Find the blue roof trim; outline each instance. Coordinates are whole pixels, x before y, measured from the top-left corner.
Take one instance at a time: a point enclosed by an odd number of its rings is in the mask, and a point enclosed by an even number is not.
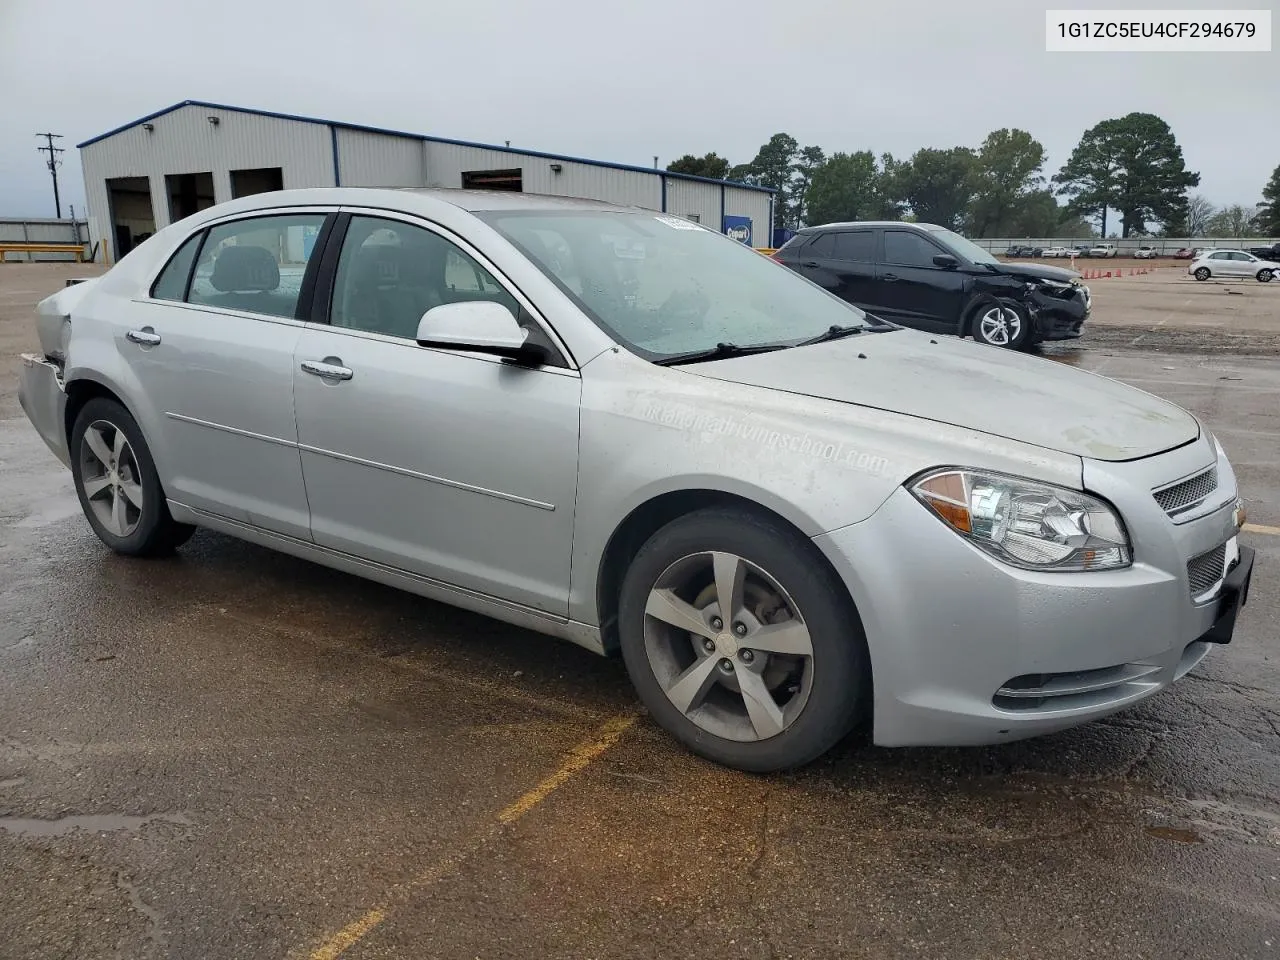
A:
[[[727,185],[741,189],[772,194],[777,193],[774,188],[729,180],[723,180],[633,165],[455,139],[438,137],[398,130],[370,126],[197,100],[184,100],[76,144],[78,150],[164,115],[189,106],[236,112],[270,118],[324,125],[332,128],[409,138],[421,141],[490,150],[516,155],[552,160],[578,163],[612,169],[662,176],[696,182]]]

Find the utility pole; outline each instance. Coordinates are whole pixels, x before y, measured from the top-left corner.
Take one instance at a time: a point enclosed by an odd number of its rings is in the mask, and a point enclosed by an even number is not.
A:
[[[52,177],[57,219],[61,219],[61,209],[57,175],[57,167],[62,164],[56,155],[63,153],[63,149],[54,146],[54,140],[63,139],[62,135],[45,132],[36,134],[37,138],[45,138],[48,145],[39,147],[38,151],[48,153],[47,164]]]

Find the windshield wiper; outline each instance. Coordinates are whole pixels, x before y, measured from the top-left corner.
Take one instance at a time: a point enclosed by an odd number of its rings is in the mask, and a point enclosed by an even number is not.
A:
[[[860,324],[846,326],[832,325],[824,332],[815,336],[799,342],[795,346],[804,346],[831,341],[864,332],[868,327]]]
[[[742,346],[729,342],[720,342],[713,348],[668,356],[654,360],[654,364],[667,366],[722,359],[744,355],[768,352],[787,348],[785,344],[760,344],[748,346]]]

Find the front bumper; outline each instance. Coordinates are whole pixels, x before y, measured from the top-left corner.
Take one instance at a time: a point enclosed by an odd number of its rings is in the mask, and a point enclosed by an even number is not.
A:
[[[1084,324],[1091,312],[1091,294],[1087,287],[1082,286],[1074,289],[1071,298],[1061,298],[1038,293],[1031,294],[1031,303],[1038,340],[1059,340],[1080,338]]]
[[[1134,533],[1135,563],[1117,571],[1072,574],[1025,571],[1001,563],[957,536],[901,488],[869,520],[814,538],[848,585],[861,614],[871,656],[874,693],[874,742],[883,745],[971,745],[1003,742],[1062,730],[1118,711],[1162,690],[1193,668],[1215,643],[1228,639],[1235,609],[1225,610],[1229,594],[1243,601],[1248,589],[1224,581],[1209,601],[1193,601],[1187,563],[1208,545],[1226,545],[1227,557],[1240,557],[1233,576],[1247,575],[1253,554],[1238,544],[1233,476],[1229,503],[1179,527],[1160,545],[1143,530]],[[1174,527],[1155,507],[1163,525]]]
[[[64,465],[71,467],[65,432],[66,395],[60,370],[55,364],[34,354],[23,354],[19,388],[19,400],[21,407],[46,444]]]

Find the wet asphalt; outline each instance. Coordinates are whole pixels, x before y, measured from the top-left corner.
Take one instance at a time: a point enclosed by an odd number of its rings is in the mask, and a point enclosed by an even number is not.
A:
[[[207,958],[339,956],[356,958],[1219,957],[1280,957],[1280,536],[1262,531],[1280,526],[1280,369],[1273,359],[1150,354],[1119,346],[1052,349],[1053,357],[1129,381],[1204,414],[1236,463],[1255,530],[1243,536],[1258,552],[1252,593],[1233,640],[1173,689],[1109,719],[1060,735],[988,749],[883,750],[852,739],[818,764],[787,776],[755,777],[720,769],[682,752],[641,713],[618,661],[203,531],[174,559],[135,562],[108,554],[81,518],[68,477],[23,418],[0,420],[0,958]]]

